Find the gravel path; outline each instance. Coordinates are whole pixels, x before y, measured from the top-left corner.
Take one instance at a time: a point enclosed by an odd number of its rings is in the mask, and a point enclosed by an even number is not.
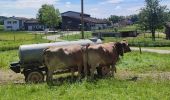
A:
[[[146,52],[150,52],[164,54],[170,54],[170,50],[160,50],[150,49],[142,48],[141,50]],[[131,50],[138,51],[139,51],[139,48],[135,47],[131,47]]]

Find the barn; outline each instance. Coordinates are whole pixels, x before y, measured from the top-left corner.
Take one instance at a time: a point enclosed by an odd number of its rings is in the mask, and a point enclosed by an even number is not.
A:
[[[72,11],[68,11],[66,12],[65,12],[61,14],[62,18],[62,29],[65,30],[75,31],[79,31],[81,27],[81,13]],[[84,27],[86,31],[88,31],[96,29],[103,29],[107,27],[107,21],[105,20],[94,18],[89,15],[90,14],[85,14],[83,15],[84,17]]]
[[[25,28],[25,30],[32,31],[44,31],[46,27],[45,25],[40,23],[37,19],[31,19],[27,20],[24,24]]]

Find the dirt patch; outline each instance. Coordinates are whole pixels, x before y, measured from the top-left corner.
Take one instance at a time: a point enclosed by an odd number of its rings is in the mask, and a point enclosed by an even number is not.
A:
[[[15,83],[24,83],[24,76],[23,75],[19,73],[20,74],[17,74],[14,72],[10,70],[0,70],[0,84],[4,84]]]
[[[119,72],[115,74],[115,77],[119,79],[125,80],[129,80],[133,81],[142,80],[148,79],[157,80],[170,80],[170,72],[150,72],[140,73],[136,73],[132,71],[124,70],[119,70],[121,71],[117,71]]]
[[[143,73],[138,75],[138,77],[149,78],[156,80],[170,80],[170,72],[146,72],[148,73]]]

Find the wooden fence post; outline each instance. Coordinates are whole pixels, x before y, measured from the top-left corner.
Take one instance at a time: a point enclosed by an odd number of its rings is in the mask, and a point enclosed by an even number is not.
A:
[[[142,54],[141,45],[139,41],[138,43],[140,54]]]

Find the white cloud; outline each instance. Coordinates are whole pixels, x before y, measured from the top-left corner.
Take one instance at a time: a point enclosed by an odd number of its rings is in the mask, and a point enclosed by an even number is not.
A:
[[[16,14],[12,13],[1,13],[1,16],[12,17],[12,16],[21,17],[34,18],[35,18],[35,16],[30,14],[26,14],[16,13],[18,14],[14,13]]]
[[[121,6],[117,6],[116,5],[115,10],[120,10],[121,8]]]
[[[60,0],[17,0],[15,1],[1,1],[0,3],[1,7],[6,8],[22,9],[31,8],[36,8],[36,9],[41,7],[41,5],[46,4],[55,4]]]
[[[70,8],[71,6],[71,2],[66,2],[65,5],[65,7]]]
[[[92,8],[92,9],[85,11],[90,14],[92,15],[90,16],[96,17],[101,15],[101,11],[97,8]]]
[[[105,1],[98,3],[103,5],[106,4],[117,4],[123,2],[125,0],[105,0]]]

